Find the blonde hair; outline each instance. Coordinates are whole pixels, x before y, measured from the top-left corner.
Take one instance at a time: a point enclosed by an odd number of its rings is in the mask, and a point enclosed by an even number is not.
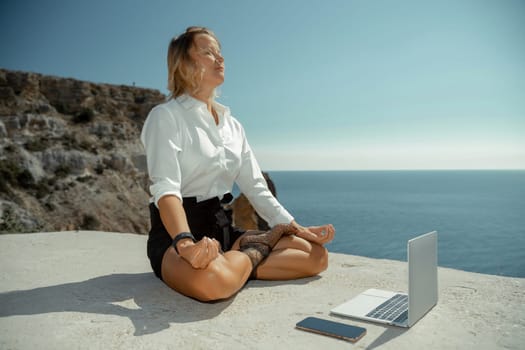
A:
[[[168,70],[168,88],[170,92],[170,98],[175,98],[185,93],[194,93],[198,90],[200,82],[202,79],[202,72],[197,67],[191,58],[189,52],[193,45],[196,35],[205,34],[214,38],[220,46],[218,39],[212,31],[204,27],[188,27],[184,33],[172,39],[169,45],[167,58]]]

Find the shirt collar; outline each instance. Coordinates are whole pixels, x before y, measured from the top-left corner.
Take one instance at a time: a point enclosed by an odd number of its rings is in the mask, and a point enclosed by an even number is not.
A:
[[[176,99],[177,102],[182,105],[185,109],[189,110],[201,106],[205,106],[205,103],[194,98],[187,94],[179,95]]]
[[[223,116],[228,113],[227,112],[229,113],[229,108],[226,106],[219,103],[215,101],[214,102],[214,107],[219,114]]]
[[[186,109],[189,110],[195,108],[202,107],[206,107],[205,103],[199,100],[198,100],[187,94],[184,94],[177,97],[176,100],[179,103]],[[220,115],[224,115],[229,109],[228,107],[219,103],[215,101],[214,102],[214,106],[217,111]]]

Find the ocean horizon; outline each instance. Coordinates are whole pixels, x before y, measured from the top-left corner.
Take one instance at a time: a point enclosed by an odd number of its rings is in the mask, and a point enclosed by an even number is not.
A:
[[[348,171],[268,171],[277,189],[277,198],[291,213],[299,223],[306,226],[332,223],[336,229],[336,237],[327,247],[330,252],[350,254],[374,258],[406,261],[406,245],[408,240],[418,235],[432,231],[438,231],[438,262],[439,266],[481,273],[525,278],[525,170],[352,170]]]

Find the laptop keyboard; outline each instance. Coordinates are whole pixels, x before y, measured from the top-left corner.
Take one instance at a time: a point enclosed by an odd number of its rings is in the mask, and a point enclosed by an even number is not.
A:
[[[397,294],[377,307],[365,316],[369,317],[390,321],[402,322],[407,319],[408,315],[408,295]]]

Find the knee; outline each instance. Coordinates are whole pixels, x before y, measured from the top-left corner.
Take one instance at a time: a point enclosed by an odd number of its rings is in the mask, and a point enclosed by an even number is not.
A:
[[[213,264],[212,264],[205,270],[203,270],[201,274],[194,281],[194,286],[193,297],[202,302],[209,302],[227,299],[236,293],[240,287],[236,285],[232,279],[228,277],[228,272]]]
[[[328,260],[329,256],[328,251],[325,247],[317,244],[312,244],[312,248],[310,254],[312,275],[316,275],[324,271],[328,268]]]

